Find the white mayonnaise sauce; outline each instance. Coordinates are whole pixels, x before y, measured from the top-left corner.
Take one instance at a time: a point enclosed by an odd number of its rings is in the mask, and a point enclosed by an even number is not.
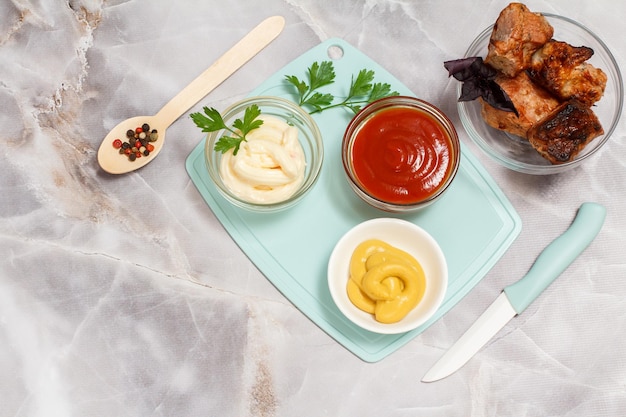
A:
[[[295,193],[303,181],[304,177],[306,161],[302,147],[298,139],[298,130],[277,117],[261,115],[263,123],[260,127],[247,133],[246,140],[242,142],[237,155],[233,155],[232,149],[222,155],[220,166],[220,175],[225,185],[237,196],[241,199],[252,203],[269,204],[284,201]]]

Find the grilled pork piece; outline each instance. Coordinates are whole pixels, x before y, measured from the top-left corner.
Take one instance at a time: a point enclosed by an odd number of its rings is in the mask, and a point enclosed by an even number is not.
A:
[[[538,13],[533,13],[523,3],[511,3],[501,11],[495,23],[488,46],[488,53],[484,61],[510,78],[530,67],[532,54],[553,37],[554,30],[545,17]]]
[[[506,131],[512,134],[525,138],[527,137],[527,132],[531,127],[549,114],[559,105],[559,101],[536,84],[532,82],[526,72],[521,72],[515,78],[510,78],[500,74],[496,76],[495,80],[508,95],[513,103],[519,115],[518,118],[514,113],[496,109],[485,102],[481,99],[481,113],[484,120],[491,126],[497,129]]]
[[[604,133],[601,124],[592,110],[587,106],[576,100],[571,100],[563,103],[548,116],[529,130],[527,136],[530,143],[541,155],[553,164],[560,164],[570,161],[591,141]]]
[[[602,97],[607,83],[607,76],[603,71],[586,62],[594,53],[593,49],[586,47],[574,47],[565,42],[551,40],[533,54],[529,73],[532,79],[563,101],[575,99],[588,106],[592,105]]]

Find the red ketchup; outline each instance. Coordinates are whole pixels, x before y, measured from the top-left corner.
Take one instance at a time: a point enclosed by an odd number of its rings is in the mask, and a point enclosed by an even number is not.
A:
[[[386,202],[396,204],[410,204],[426,200],[437,193],[446,183],[449,177],[454,173],[456,156],[450,136],[445,129],[433,116],[417,108],[405,107],[390,107],[373,113],[361,126],[354,139],[352,150],[352,161],[354,172],[360,184],[371,196]]]

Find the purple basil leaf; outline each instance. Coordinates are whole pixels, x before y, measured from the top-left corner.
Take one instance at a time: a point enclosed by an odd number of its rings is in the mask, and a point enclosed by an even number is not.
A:
[[[483,96],[486,102],[495,108],[501,110],[515,113],[517,117],[519,114],[516,109],[513,102],[508,95],[495,81],[491,80],[490,82],[491,86],[488,91],[489,91],[488,97]]]
[[[488,65],[483,63],[481,59],[480,65],[475,66],[475,71],[476,76],[482,78],[491,80],[495,78],[497,74],[497,71],[492,67]]]
[[[465,81],[462,85],[461,90],[461,94],[458,101],[472,101],[480,97],[485,95],[485,90],[474,80],[469,80]]]
[[[470,57],[468,58],[459,59],[444,62],[444,67],[448,70],[449,76],[453,76],[457,80],[462,82],[461,94],[458,101],[471,101],[481,97],[489,104],[497,109],[514,113],[519,116],[518,112],[510,98],[506,93],[494,80],[498,72],[492,67],[484,63],[482,57]]]
[[[455,74],[459,72],[467,69],[472,66],[474,62],[479,60],[482,61],[482,57],[473,57],[469,58],[466,58],[448,61],[444,62],[444,67],[449,71],[449,76],[453,76]]]

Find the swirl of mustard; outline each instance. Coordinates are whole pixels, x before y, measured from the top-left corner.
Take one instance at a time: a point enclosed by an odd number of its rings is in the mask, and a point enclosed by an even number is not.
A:
[[[354,251],[350,263],[350,277],[347,284],[348,297],[356,307],[368,313],[373,314],[376,320],[383,323],[394,323],[403,319],[421,300],[425,292],[426,284],[424,272],[418,261],[408,253],[377,239],[371,239],[361,243]]]
[[[367,271],[366,267],[366,263],[369,257],[376,253],[381,253],[386,251],[393,250],[392,246],[383,241],[375,239],[371,239],[361,243],[353,252],[349,268],[350,276],[347,287],[348,296],[352,303],[360,309],[373,315],[375,311],[375,301],[368,297],[361,288],[361,280]]]

